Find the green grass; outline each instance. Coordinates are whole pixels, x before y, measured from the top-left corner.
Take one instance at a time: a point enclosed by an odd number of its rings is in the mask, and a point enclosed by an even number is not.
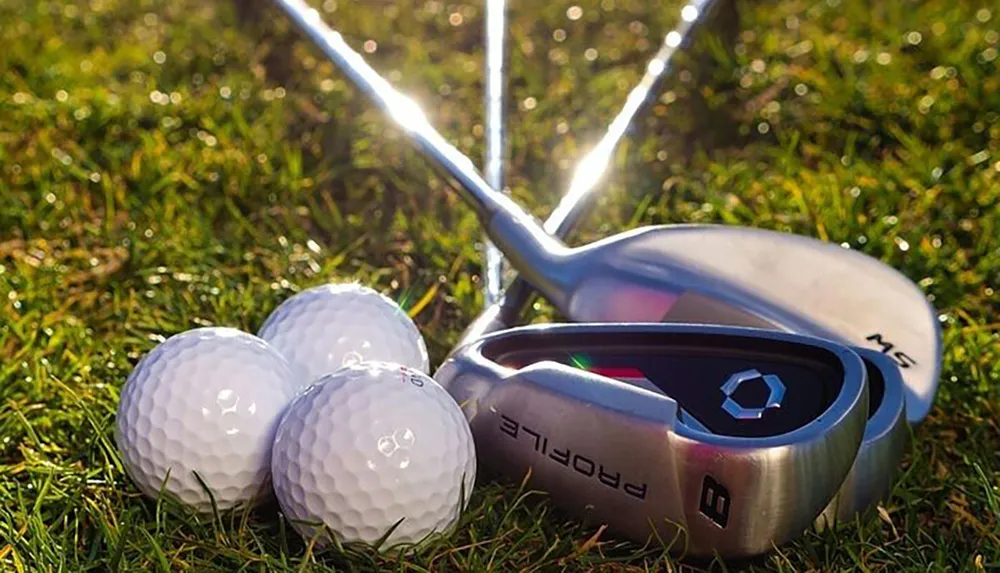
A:
[[[123,471],[111,436],[118,393],[134,362],[164,337],[200,325],[228,325],[254,331],[277,303],[300,289],[326,281],[361,280],[408,304],[437,363],[482,305],[478,281],[480,228],[468,209],[411,147],[318,54],[291,34],[276,12],[220,0],[97,0],[58,2],[0,0],[0,466],[0,569],[7,571],[176,571],[677,570],[677,562],[657,549],[631,545],[564,517],[539,494],[481,478],[458,533],[403,559],[355,548],[315,550],[289,529],[272,505],[247,514],[202,518],[140,496]],[[1000,65],[1000,10],[984,1],[871,2],[856,0],[739,1],[732,25],[700,42],[691,74],[676,78],[618,155],[616,173],[574,243],[644,224],[691,221],[749,225],[815,236],[861,250],[901,270],[923,288],[940,313],[945,345],[942,383],[934,410],[915,434],[894,493],[874,517],[821,534],[811,533],[745,566],[763,570],[976,571],[1000,568]],[[574,22],[565,17],[571,2],[514,2],[512,17],[511,185],[518,200],[545,217],[566,187],[572,166],[619,108],[658,40],[675,22],[680,4],[630,0],[577,0],[585,16]],[[356,46],[375,39],[374,66],[424,103],[435,125],[472,158],[481,158],[482,3],[336,1],[327,17]],[[548,320],[556,315],[543,305],[531,317]]]

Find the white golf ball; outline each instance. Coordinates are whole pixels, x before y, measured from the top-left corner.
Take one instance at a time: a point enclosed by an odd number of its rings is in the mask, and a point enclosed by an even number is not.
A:
[[[299,370],[304,381],[308,383],[347,364],[364,360],[394,362],[417,369],[425,373],[429,372],[429,360],[425,343],[417,327],[402,308],[389,298],[370,288],[357,284],[328,284],[304,290],[283,302],[268,317],[257,334],[285,355],[294,368]]]
[[[461,410],[450,395],[429,376],[401,365],[378,362],[364,362],[347,366],[318,380],[290,404],[276,436],[271,460],[275,494],[285,515],[304,538],[311,539],[318,532],[314,524],[324,523],[341,542],[374,543],[402,519],[381,549],[402,543],[417,543],[432,533],[447,534],[459,517],[475,482],[476,460],[471,430]],[[316,538],[320,544],[329,542],[324,531]]]
[[[205,513],[213,511],[210,497],[195,475],[199,475],[211,491],[220,511],[268,498],[270,491],[270,452],[280,416],[300,385],[287,361],[280,353],[258,337],[230,328],[211,327],[195,329],[170,337],[142,358],[128,378],[122,392],[117,413],[115,438],[127,472],[141,491],[150,497],[157,498],[161,489],[197,511]]]

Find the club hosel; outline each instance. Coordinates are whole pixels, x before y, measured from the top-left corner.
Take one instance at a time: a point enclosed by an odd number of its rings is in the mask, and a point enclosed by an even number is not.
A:
[[[477,340],[485,335],[507,327],[507,323],[503,320],[502,315],[503,308],[500,302],[489,307],[482,313],[466,328],[449,354],[449,357],[467,345]]]
[[[486,308],[465,330],[449,354],[450,357],[463,347],[477,340],[490,333],[515,325],[524,307],[531,297],[534,289],[519,276],[518,279],[512,282],[498,302]]]
[[[565,261],[570,255],[571,249],[545,232],[539,222],[519,208],[504,195],[497,199],[510,202],[511,208],[497,211],[486,223],[488,235],[501,252],[505,254],[512,268],[516,269],[526,281],[541,293],[557,308],[566,308],[569,294],[572,290],[572,277],[566,273],[567,267]]]

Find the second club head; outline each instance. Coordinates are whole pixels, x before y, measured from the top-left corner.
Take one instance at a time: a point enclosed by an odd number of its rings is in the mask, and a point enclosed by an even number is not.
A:
[[[902,273],[872,257],[838,245],[790,233],[724,225],[672,225],[643,227],[572,249],[549,245],[542,249],[531,249],[531,244],[547,241],[518,220],[495,217],[490,232],[512,238],[504,247],[515,268],[569,319],[576,322],[669,322],[721,324],[796,332],[886,352],[901,368],[910,424],[919,423],[930,411],[938,386],[943,351],[938,316],[922,291]],[[485,330],[474,324],[469,330]]]

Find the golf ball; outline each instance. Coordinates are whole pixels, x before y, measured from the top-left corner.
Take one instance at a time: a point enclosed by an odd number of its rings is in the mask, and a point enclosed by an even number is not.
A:
[[[272,454],[272,471],[275,493],[283,511],[303,537],[311,540],[322,523],[342,542],[374,543],[399,521],[382,548],[388,548],[401,543],[417,543],[431,533],[446,534],[457,521],[475,481],[476,461],[472,435],[463,413],[450,395],[429,376],[407,367],[383,362],[360,362],[322,377],[290,404],[277,433]],[[321,545],[329,541],[325,532],[316,537]]]
[[[281,414],[299,387],[291,367],[280,353],[258,337],[230,328],[198,328],[168,338],[141,359],[124,384],[117,413],[115,437],[126,470],[140,490],[149,497],[158,498],[161,488],[184,504],[204,514],[213,511],[210,497],[194,473],[201,477],[221,511],[269,497],[270,491],[270,455],[273,439]]]
[[[395,302],[375,290],[359,284],[326,284],[303,291],[283,302],[269,316],[257,334],[282,352],[307,384],[344,365],[363,360],[396,362],[424,372],[429,372],[429,360],[425,343],[415,324]]]

